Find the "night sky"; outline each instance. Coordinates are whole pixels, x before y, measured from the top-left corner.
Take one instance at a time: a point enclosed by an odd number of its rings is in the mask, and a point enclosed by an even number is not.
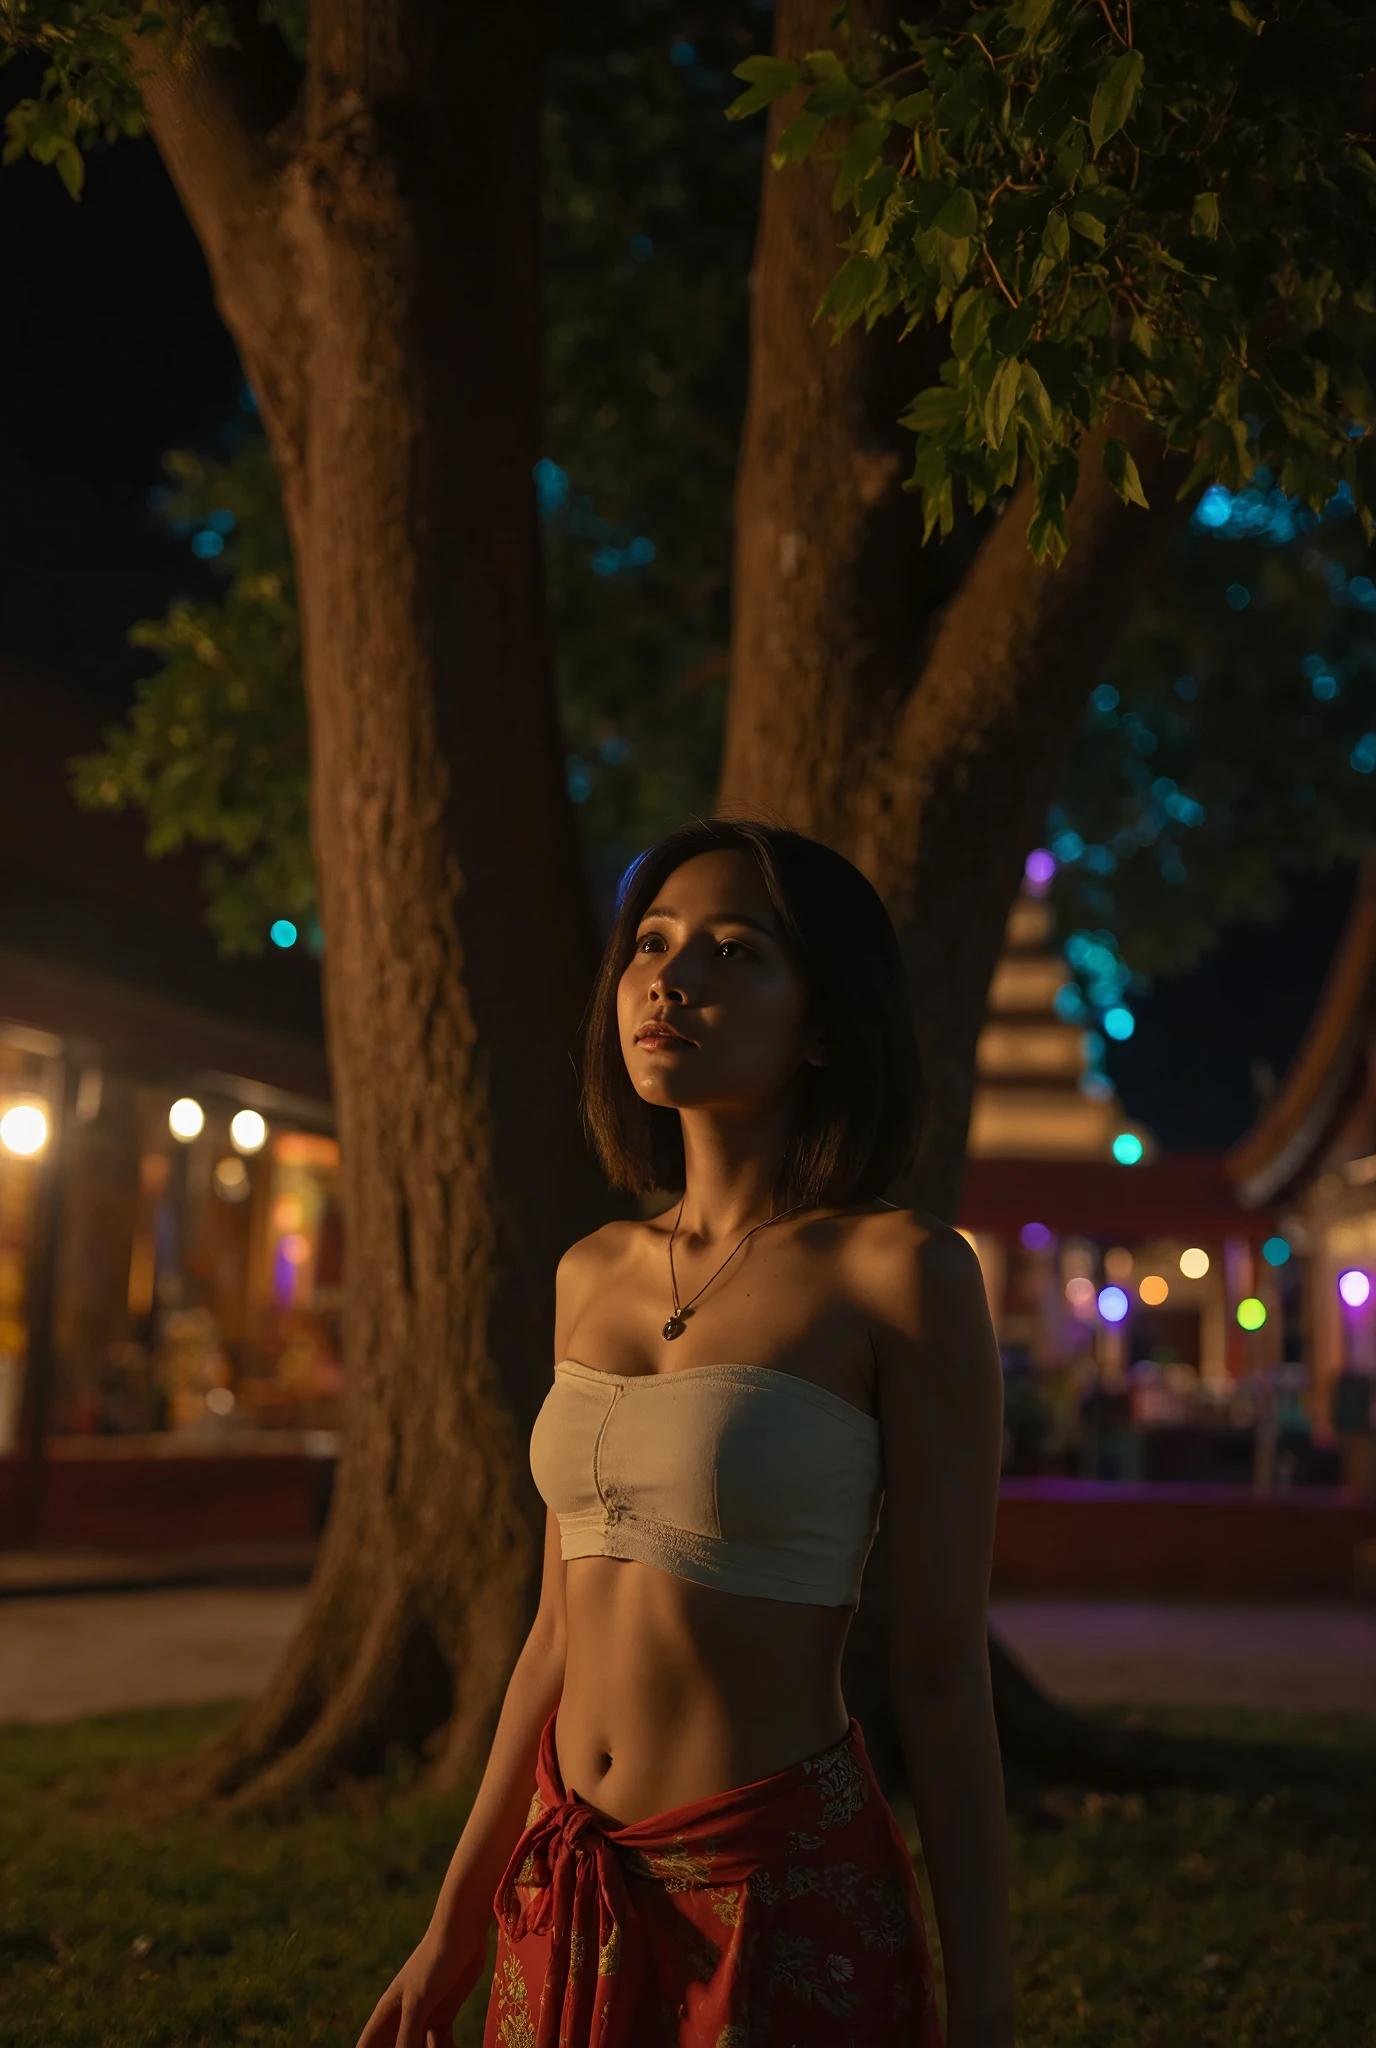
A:
[[[132,621],[161,612],[175,593],[214,586],[184,548],[160,530],[147,507],[165,449],[181,445],[211,451],[235,413],[242,381],[231,342],[218,318],[200,252],[151,144],[122,142],[91,162],[84,198],[74,205],[52,171],[24,162],[0,173],[0,271],[8,307],[0,338],[0,662],[80,695],[112,715],[126,702],[142,661],[124,638]],[[1352,878],[1346,873],[1295,882],[1290,914],[1279,926],[1236,929],[1199,968],[1134,1000],[1139,1028],[1130,1043],[1112,1049],[1107,1065],[1128,1108],[1172,1148],[1218,1148],[1241,1136],[1256,1112],[1255,1063],[1283,1074],[1308,1020],[1343,920]],[[14,65],[1,77],[6,105],[25,88],[22,68]]]

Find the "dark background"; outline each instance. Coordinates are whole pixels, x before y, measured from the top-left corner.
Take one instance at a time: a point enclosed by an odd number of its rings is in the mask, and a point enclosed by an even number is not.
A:
[[[123,709],[145,660],[125,642],[132,621],[159,614],[174,595],[212,589],[214,579],[152,517],[148,494],[160,481],[162,455],[174,446],[220,449],[237,416],[242,381],[232,344],[218,316],[201,254],[153,147],[145,142],[122,142],[91,159],[84,198],[73,204],[53,172],[24,161],[0,178],[0,266],[8,302],[0,331],[0,667],[30,690],[78,697],[96,724]],[[1132,1040],[1109,1051],[1108,1067],[1128,1109],[1172,1148],[1222,1148],[1248,1128],[1270,1075],[1283,1075],[1308,1021],[1344,918],[1353,878],[1345,872],[1294,879],[1288,915],[1275,926],[1235,928],[1198,968],[1132,999],[1139,1026]],[[22,66],[2,75],[4,106],[27,88]],[[34,733],[52,722],[35,710]]]

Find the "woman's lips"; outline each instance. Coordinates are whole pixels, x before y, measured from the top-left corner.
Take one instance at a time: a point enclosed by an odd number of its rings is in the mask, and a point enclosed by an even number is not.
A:
[[[682,1049],[694,1049],[694,1043],[682,1034],[665,1025],[652,1024],[641,1028],[636,1035],[636,1043],[639,1048],[654,1051],[670,1051]]]

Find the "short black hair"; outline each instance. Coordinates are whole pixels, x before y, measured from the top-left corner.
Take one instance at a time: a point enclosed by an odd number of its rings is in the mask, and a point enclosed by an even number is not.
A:
[[[758,866],[789,950],[806,982],[810,1020],[821,1026],[829,1053],[826,1066],[804,1068],[797,1113],[774,1197],[782,1207],[843,1206],[880,1197],[911,1165],[920,1133],[922,1086],[907,980],[894,927],[878,894],[857,868],[826,845],[780,826],[740,819],[710,819],[689,823],[656,842],[628,871],[591,1001],[585,1040],[583,1103],[586,1127],[612,1185],[636,1193],[682,1189],[685,1169],[679,1113],[643,1101],[632,1085],[621,1050],[616,997],[643,916],[669,875],[694,857],[720,850],[746,852]]]

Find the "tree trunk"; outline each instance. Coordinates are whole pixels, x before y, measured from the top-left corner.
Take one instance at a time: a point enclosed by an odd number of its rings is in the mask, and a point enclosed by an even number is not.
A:
[[[1026,550],[1031,484],[1016,489],[1002,517],[965,521],[946,545],[922,549],[919,502],[902,488],[912,444],[896,421],[903,402],[934,377],[945,343],[931,323],[900,343],[891,324],[833,339],[815,312],[841,257],[843,226],[829,208],[834,165],[810,162],[777,173],[766,166],[752,286],[751,379],[738,487],[734,641],[722,792],[725,804],[775,815],[845,851],[871,878],[894,912],[909,960],[930,1107],[913,1197],[948,1218],[958,1201],[978,1030],[1008,911],[1055,790],[1085,701],[1180,516],[1173,496],[1183,469],[1135,419],[1119,417],[1085,441],[1066,564],[1039,569]],[[831,40],[832,0],[779,0],[775,51],[794,58]],[[1125,509],[1107,485],[1099,453],[1110,430],[1131,444],[1154,509]],[[855,37],[896,30],[901,9],[890,0],[858,0],[849,13]],[[771,140],[793,109],[787,102],[772,109]]]
[[[734,638],[722,791],[724,806],[772,816],[835,845],[867,873],[894,912],[911,977],[929,1114],[909,1197],[948,1220],[956,1215],[974,1076],[975,1046],[1011,902],[1053,796],[1085,702],[1176,524],[1180,462],[1128,417],[1086,438],[1065,566],[1039,569],[1026,550],[1031,486],[1017,488],[1001,518],[965,519],[945,545],[922,549],[920,505],[901,485],[912,455],[896,419],[906,400],[935,377],[945,341],[929,324],[901,343],[891,324],[833,339],[815,311],[840,261],[843,226],[829,208],[834,165],[809,162],[777,173],[766,164],[753,275],[750,388],[738,484]],[[891,1782],[902,1772],[885,1679],[885,1570],[881,1539],[848,1652],[847,1689]],[[1058,1712],[992,1643],[1005,1744],[1047,1757],[1047,1720]],[[833,40],[833,0],[778,0],[775,52],[793,59]],[[1109,430],[1132,445],[1153,510],[1124,509],[1106,483],[1099,452]],[[855,0],[849,15],[855,37],[896,30],[901,9],[890,0]],[[788,102],[771,110],[771,142],[794,110]],[[1041,1701],[1037,1729],[1020,1710],[1030,1696]]]
[[[328,1043],[341,1146],[347,1250],[345,1443],[334,1503],[302,1628],[273,1684],[212,1756],[209,1782],[262,1799],[310,1789],[338,1772],[376,1769],[390,1744],[428,1745],[450,1780],[478,1766],[528,1615],[538,1545],[523,1442],[548,1370],[554,1265],[569,1242],[604,1218],[607,1204],[578,1132],[573,1054],[595,956],[595,930],[564,782],[531,482],[539,447],[539,9],[519,2],[498,15],[413,0],[312,0],[310,57],[299,119],[262,145],[257,209],[238,201],[212,144],[225,127],[206,59],[188,66],[155,49],[144,88],[150,123],[210,255],[221,306],[259,393],[282,478],[299,582],[312,755],[312,819],[323,926]]]

